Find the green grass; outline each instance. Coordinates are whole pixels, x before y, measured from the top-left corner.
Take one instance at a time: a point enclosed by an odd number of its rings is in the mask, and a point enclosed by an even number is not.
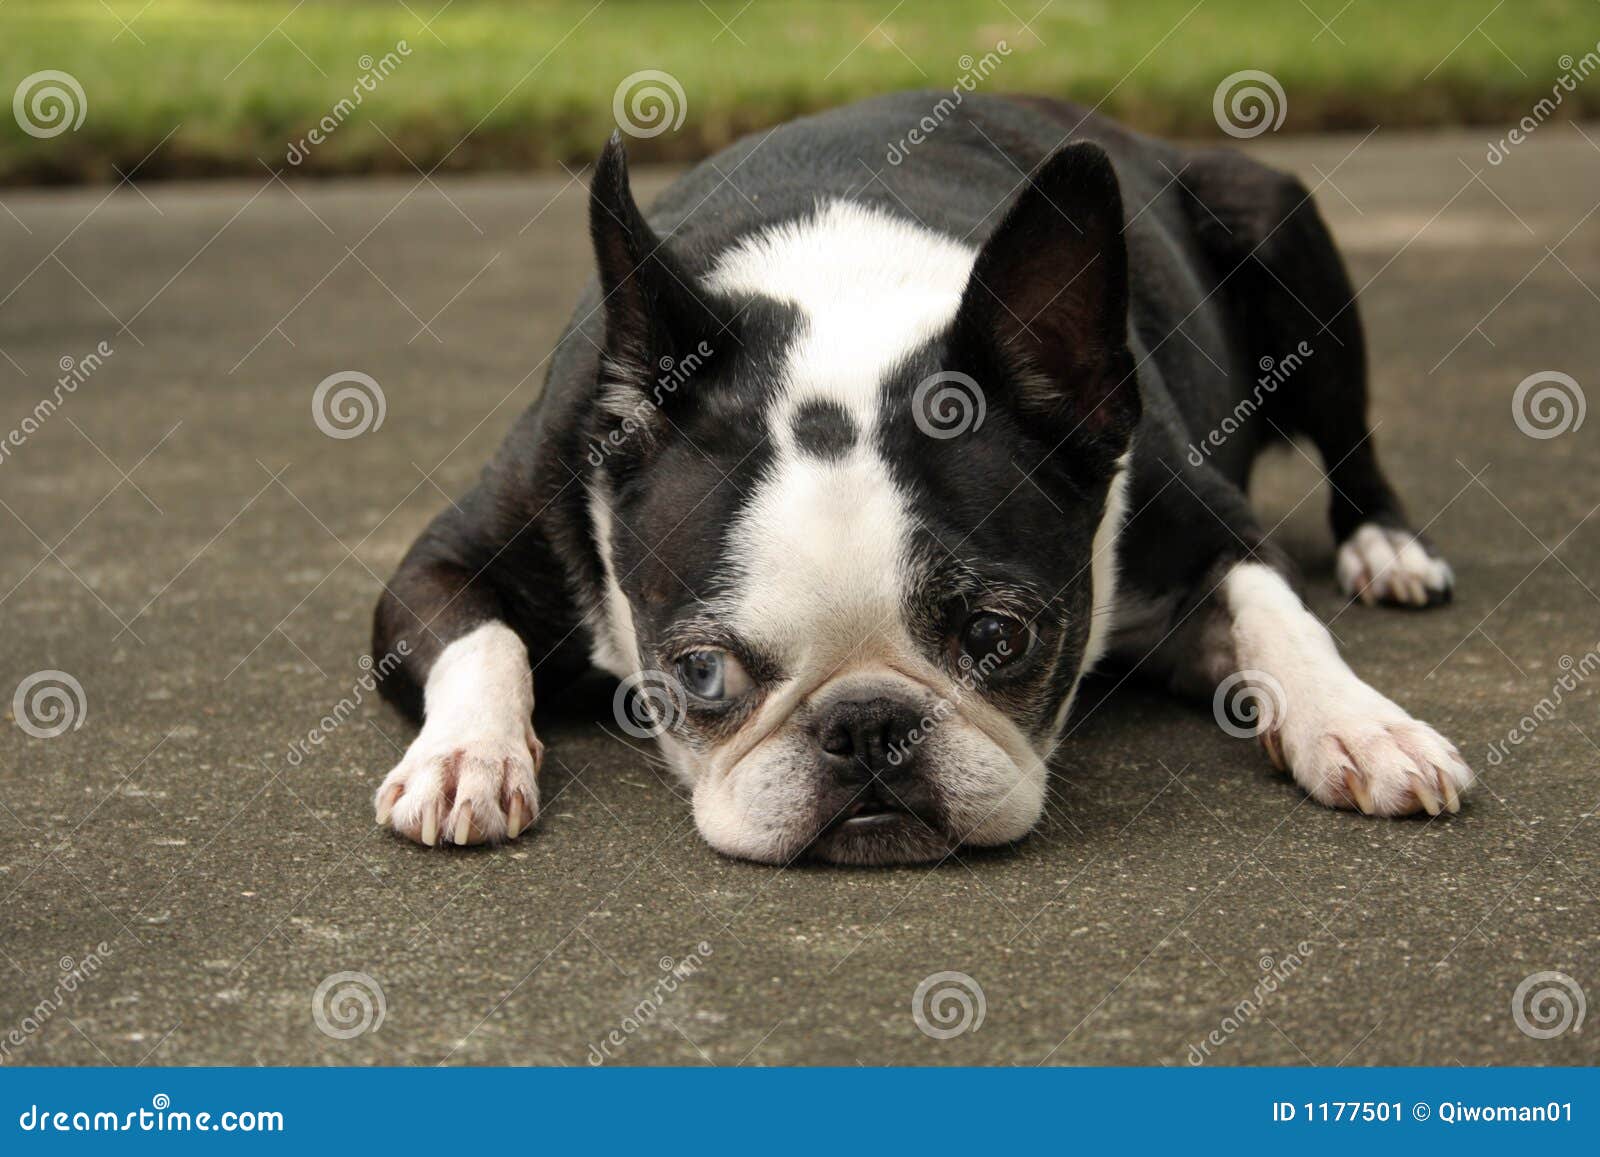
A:
[[[1551,91],[1565,55],[1581,58],[1600,38],[1600,11],[1591,0],[1512,0],[1475,30],[1491,0],[1355,0],[1325,32],[1305,5],[1286,0],[1053,0],[1026,31],[1020,25],[1046,0],[909,0],[891,12],[894,0],[757,0],[737,17],[742,0],[605,0],[601,3],[492,0],[307,0],[156,0],[136,19],[143,0],[12,0],[0,6],[0,96],[40,69],[65,70],[82,84],[89,108],[80,129],[37,140],[0,113],[0,182],[113,180],[146,157],[142,177],[259,172],[262,161],[283,169],[288,147],[353,90],[364,53],[380,58],[404,39],[411,53],[297,169],[311,173],[469,169],[545,166],[589,159],[613,125],[612,98],[620,79],[643,68],[669,71],[684,89],[687,110],[681,129],[632,144],[635,155],[676,160],[705,154],[745,131],[862,95],[906,87],[950,87],[962,75],[962,56],[982,57],[1004,39],[1011,50],[982,88],[1051,94],[1086,101],[1151,132],[1216,136],[1211,99],[1220,79],[1239,69],[1265,69],[1287,92],[1286,130],[1512,121]],[[1600,113],[1600,75],[1566,95],[1562,116]],[[1343,0],[1306,0],[1330,18]],[[134,23],[125,31],[106,6]]]

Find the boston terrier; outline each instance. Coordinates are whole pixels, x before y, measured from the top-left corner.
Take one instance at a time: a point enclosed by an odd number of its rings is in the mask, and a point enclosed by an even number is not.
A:
[[[1407,520],[1378,463],[1368,423],[1364,340],[1351,283],[1309,191],[1296,179],[1226,149],[1177,148],[1057,100],[966,95],[915,147],[884,157],[946,94],[901,93],[803,119],[737,143],[679,178],[645,215],[633,199],[622,141],[613,135],[594,168],[589,219],[598,272],[551,356],[546,384],[469,492],[434,519],[403,560],[376,611],[374,656],[396,657],[382,688],[422,729],[376,793],[377,822],[425,845],[499,843],[527,832],[539,811],[536,701],[596,667],[620,679],[618,720],[634,735],[651,735],[691,793],[697,829],[718,852],[761,862],[910,863],[1021,839],[1042,816],[1048,764],[1067,736],[1079,683],[1094,668],[1132,669],[1207,703],[1319,803],[1385,817],[1456,810],[1473,776],[1453,745],[1354,674],[1296,592],[1291,565],[1266,538],[1245,494],[1253,459],[1273,441],[1307,439],[1324,460],[1341,589],[1366,603],[1422,608],[1449,600],[1453,572]]]

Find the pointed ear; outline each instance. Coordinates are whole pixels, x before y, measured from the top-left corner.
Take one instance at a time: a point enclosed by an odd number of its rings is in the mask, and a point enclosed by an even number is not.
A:
[[[998,360],[1021,408],[1057,418],[1097,440],[1124,441],[1139,420],[1139,394],[1127,345],[1128,277],[1121,192],[1110,159],[1097,145],[1079,142],[1059,150],[1041,163],[978,255],[958,312],[955,333],[959,345],[981,347]]]
[[[598,159],[590,197],[590,229],[603,296],[606,336],[606,377],[609,382],[646,390],[657,376],[662,359],[674,359],[721,329],[713,303],[643,218],[631,191],[627,160],[620,134],[614,132]]]

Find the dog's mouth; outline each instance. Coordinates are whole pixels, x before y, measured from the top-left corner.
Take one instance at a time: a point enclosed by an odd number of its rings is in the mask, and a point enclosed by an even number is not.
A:
[[[840,821],[837,826],[842,830],[857,833],[861,833],[886,829],[909,818],[913,818],[910,813],[894,808],[874,809],[859,810]]]
[[[951,837],[933,808],[915,808],[897,800],[885,800],[869,793],[838,809],[809,845],[807,853],[809,859],[840,864],[873,865],[925,862],[941,858],[953,851],[959,842]]]

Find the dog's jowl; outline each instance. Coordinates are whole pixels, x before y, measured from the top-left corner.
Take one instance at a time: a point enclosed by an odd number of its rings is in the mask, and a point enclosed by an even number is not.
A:
[[[1364,601],[1422,608],[1449,599],[1451,570],[1410,527],[1378,465],[1366,417],[1366,355],[1350,282],[1306,189],[1296,180],[1228,151],[1177,149],[1060,103],[973,97],[895,167],[880,160],[931,99],[909,93],[802,120],[739,144],[681,178],[645,216],[633,199],[621,143],[606,145],[592,178],[591,225],[598,274],[552,356],[546,386],[466,497],[440,514],[407,555],[376,613],[375,654],[410,648],[384,690],[423,721],[420,735],[377,792],[378,820],[425,844],[493,842],[522,835],[538,814],[536,701],[595,666],[646,695],[660,748],[691,790],[698,829],[718,851],[780,865],[803,855],[855,864],[931,860],[962,846],[1014,842],[1035,826],[1080,680],[1094,666],[1132,668],[1209,702],[1220,688],[1241,687],[1256,699],[1255,729],[1269,756],[1318,802],[1385,816],[1455,809],[1471,775],[1452,745],[1357,677],[1292,589],[1289,564],[1265,541],[1243,491],[1253,459],[1273,437],[1303,437],[1320,453],[1330,480],[1339,583]]]

